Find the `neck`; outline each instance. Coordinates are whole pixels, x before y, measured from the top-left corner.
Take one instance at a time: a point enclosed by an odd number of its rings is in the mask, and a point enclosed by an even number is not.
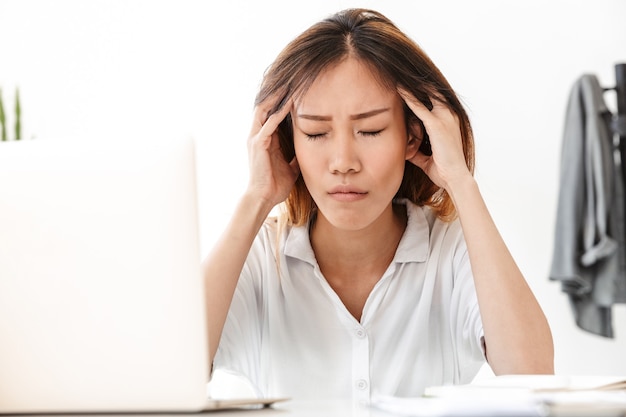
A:
[[[318,213],[317,219],[311,229],[310,235],[311,243],[319,265],[323,272],[332,268],[333,271],[346,271],[353,275],[355,271],[386,268],[392,260],[406,226],[406,212],[404,206],[391,205],[384,211],[378,219],[364,229],[356,230],[347,230],[338,228],[329,223],[322,213]]]

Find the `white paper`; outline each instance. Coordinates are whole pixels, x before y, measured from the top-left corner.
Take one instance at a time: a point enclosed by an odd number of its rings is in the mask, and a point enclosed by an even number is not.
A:
[[[399,416],[410,417],[435,417],[498,416],[502,417],[519,416],[535,417],[554,416],[580,416],[593,414],[595,416],[622,416],[626,414],[626,389],[606,390],[606,385],[626,380],[624,377],[580,377],[545,375],[512,375],[489,378],[471,384],[428,387],[423,397],[405,398],[382,396],[373,398],[371,406]]]
[[[379,397],[372,401],[372,406],[399,416],[412,417],[461,417],[465,416],[500,417],[514,417],[518,416],[535,417],[542,417],[548,415],[543,405],[528,397],[510,398],[487,397],[477,398],[464,397],[460,398],[443,397],[437,398],[418,397],[414,398]]]

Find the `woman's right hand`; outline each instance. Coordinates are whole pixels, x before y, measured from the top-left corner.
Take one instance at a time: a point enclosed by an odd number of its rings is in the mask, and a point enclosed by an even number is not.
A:
[[[247,193],[254,196],[267,204],[270,209],[287,198],[299,174],[299,168],[295,157],[290,162],[286,161],[280,149],[277,128],[292,109],[292,100],[287,101],[277,112],[267,116],[279,98],[275,97],[260,104],[255,108],[253,124],[248,141],[248,151],[250,175]]]

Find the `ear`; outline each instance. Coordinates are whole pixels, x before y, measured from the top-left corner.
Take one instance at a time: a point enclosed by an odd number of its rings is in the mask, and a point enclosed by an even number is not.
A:
[[[411,134],[410,133],[409,138],[405,152],[405,159],[408,160],[412,159],[417,153],[419,149],[419,146],[421,142],[422,141],[413,135]]]
[[[408,127],[407,131],[408,137],[408,142],[405,155],[405,159],[408,160],[412,159],[417,153],[424,137],[424,130],[421,120],[415,117],[411,122]]]

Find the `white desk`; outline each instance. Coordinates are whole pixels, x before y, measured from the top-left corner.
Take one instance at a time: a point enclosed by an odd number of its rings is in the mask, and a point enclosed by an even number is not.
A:
[[[312,401],[308,402],[288,401],[276,404],[271,407],[260,409],[234,409],[218,411],[208,411],[201,413],[161,413],[155,414],[145,413],[125,414],[121,413],[111,414],[86,414],[84,417],[171,417],[191,417],[195,416],[212,417],[393,417],[391,414],[363,406],[354,405],[348,400],[344,401]],[[43,414],[39,417],[83,417],[81,414],[73,414],[65,416],[61,414],[47,415]],[[33,417],[36,415],[32,414],[28,417]]]
[[[201,413],[137,413],[125,415],[121,413],[109,414],[87,414],[83,416],[78,413],[65,416],[60,414],[48,415],[37,415],[41,417],[163,417],[191,417],[195,416],[212,417],[393,417],[398,415],[369,407],[353,404],[349,401],[334,401],[287,401],[268,408],[258,409],[234,409],[218,411],[208,411]],[[571,407],[561,410],[555,410],[547,416],[556,417],[626,417],[625,409],[612,407],[591,409],[580,408],[576,409]],[[532,413],[527,417],[537,417],[537,413]],[[487,412],[486,415],[493,416],[493,413]],[[520,412],[517,417],[525,416]],[[34,413],[27,417],[36,417]]]
[[[288,401],[276,404],[272,407],[256,410],[229,410],[203,413],[212,417],[319,417],[390,417],[389,413],[353,403],[349,400],[343,401]]]
[[[270,408],[251,410],[231,410],[203,413],[202,416],[213,417],[393,417],[398,415],[369,407],[352,404],[348,401],[333,401],[301,402],[292,401],[278,404]],[[626,417],[626,409],[613,407],[603,407],[599,405],[597,409],[569,407],[550,410],[547,415],[553,417]],[[536,417],[538,413],[528,413],[529,417]],[[521,411],[516,417],[523,417],[525,413]],[[491,412],[486,412],[486,415],[494,416]],[[162,415],[154,417],[165,417]],[[130,417],[139,417],[135,415]]]

